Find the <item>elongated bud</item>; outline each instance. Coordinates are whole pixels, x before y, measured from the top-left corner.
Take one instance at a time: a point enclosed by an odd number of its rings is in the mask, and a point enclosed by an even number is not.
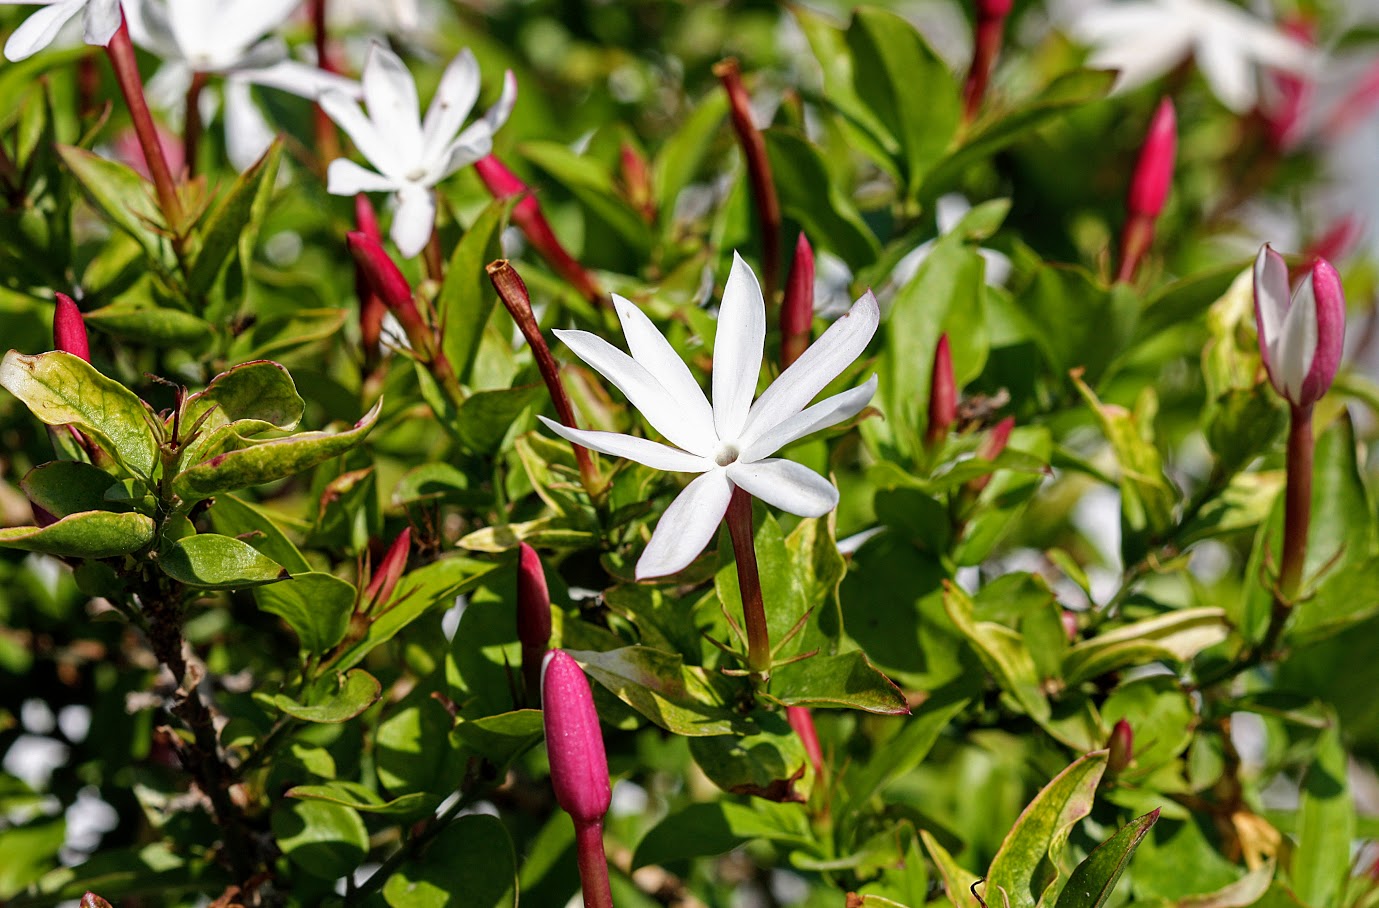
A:
[[[384,249],[380,241],[362,231],[354,231],[347,234],[347,243],[359,272],[372,293],[376,294],[399,321],[417,353],[425,357],[433,346],[429,330],[416,305],[411,288],[405,277]]]
[[[1005,23],[1012,6],[1012,0],[976,0],[976,19],[972,62],[970,66],[964,88],[964,118],[969,121],[974,119],[984,100],[991,74],[1002,45]]]
[[[79,904],[79,908],[111,908],[111,904],[104,898],[88,890],[82,897]]]
[[[601,823],[611,803],[611,789],[602,734],[590,687],[584,673],[575,660],[562,650],[552,650],[545,656],[541,679],[543,718],[552,784],[557,802],[572,818],[577,826]]]
[[[766,300],[771,303],[780,284],[781,231],[782,216],[779,198],[773,178],[764,137],[753,121],[750,100],[742,80],[738,60],[730,57],[715,64],[712,69],[727,94],[730,118],[746,163],[748,185],[751,192],[760,230],[762,250],[762,282]]]
[[[535,250],[561,275],[593,303],[606,305],[605,295],[597,283],[585,268],[568,253],[555,235],[530,187],[508,168],[495,155],[491,154],[477,161],[474,169],[494,199],[518,198],[512,212],[512,220],[524,234]]]
[[[62,293],[56,293],[56,304],[53,322],[53,329],[55,349],[69,353],[90,363],[89,341],[83,318],[79,308],[70,297]]]
[[[1065,634],[1070,642],[1076,642],[1080,632],[1079,622],[1076,613],[1066,609],[1061,612],[1061,621]]]
[[[1006,417],[990,429],[977,448],[976,456],[984,460],[993,461],[1005,450],[1015,423],[1014,417]],[[978,494],[989,484],[992,474],[987,474],[971,480],[970,487],[974,494]]]
[[[366,364],[370,369],[377,363],[384,315],[388,309],[381,297],[373,289],[361,265],[355,264],[355,283],[356,295],[359,302],[359,318],[361,338]],[[355,214],[357,230],[381,246],[381,236],[375,211],[365,194],[361,193],[355,196]]]
[[[1152,119],[1133,174],[1127,204],[1131,216],[1157,217],[1161,212],[1172,181],[1176,155],[1177,134],[1175,108],[1170,98],[1163,98]]]
[[[926,440],[928,445],[934,446],[944,439],[956,418],[957,406],[957,394],[948,337],[945,333],[939,339],[934,358],[932,371]]]
[[[800,739],[817,779],[823,777],[823,755],[816,728],[810,711],[807,707],[791,706],[786,709],[788,721]]]
[[[625,140],[620,146],[620,163],[623,183],[627,191],[629,200],[640,212],[647,221],[654,221],[657,214],[650,172],[646,159],[637,149]]]
[[[1133,759],[1133,730],[1128,721],[1122,718],[1115,723],[1107,744],[1108,752],[1107,771],[1111,774],[1118,774],[1130,765]]]
[[[519,548],[517,584],[517,632],[521,650],[521,665],[529,702],[536,698],[541,682],[541,665],[550,640],[552,627],[550,598],[542,563],[536,551],[528,544],[522,543]]]
[[[1277,392],[1296,407],[1308,408],[1325,394],[1334,379],[1343,349],[1345,325],[1345,301],[1339,276],[1329,262],[1318,258],[1295,292],[1290,294],[1287,265],[1282,257],[1266,244],[1257,257],[1254,270],[1254,302],[1260,351],[1271,383]]]
[[[802,231],[797,240],[794,257],[788,277],[780,316],[782,359],[782,368],[786,368],[801,356],[810,343],[814,308],[815,263],[812,247]]]
[[[410,548],[410,526],[397,536],[378,565],[365,592],[364,599],[369,608],[374,608],[389,601],[406,567]]]

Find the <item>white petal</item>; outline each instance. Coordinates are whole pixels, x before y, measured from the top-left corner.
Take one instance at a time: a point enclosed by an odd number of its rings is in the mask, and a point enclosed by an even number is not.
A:
[[[85,42],[90,45],[107,46],[122,21],[119,0],[89,0],[85,10],[84,22]]]
[[[434,229],[436,210],[434,194],[428,189],[412,185],[406,185],[397,191],[398,204],[394,214],[390,236],[404,257],[413,257],[424,249]]]
[[[1293,298],[1280,330],[1275,367],[1278,379],[1282,381],[1288,398],[1293,401],[1300,401],[1302,386],[1311,367],[1318,343],[1317,311],[1311,271],[1310,270]]]
[[[472,53],[466,47],[453,59],[444,72],[426,113],[422,126],[424,159],[430,161],[437,158],[456,134],[471,111],[479,93],[480,77],[478,65]]]
[[[419,117],[419,104],[415,83],[410,73],[398,57],[381,44],[373,44],[363,71],[362,81],[364,97],[369,116],[380,135],[400,151],[399,158],[418,160],[422,149],[422,135]]]
[[[711,460],[673,448],[651,440],[612,432],[572,429],[538,414],[538,419],[552,431],[569,441],[602,453],[628,459],[659,470],[674,472],[705,472],[716,467]]]
[[[439,163],[428,161],[430,167],[426,180],[434,185],[458,170],[487,156],[492,150],[492,135],[486,122],[479,120],[463,131],[444,151]]]
[[[732,485],[723,469],[714,469],[698,477],[686,487],[667,509],[656,527],[651,540],[638,561],[635,572],[637,579],[665,576],[680,571],[696,558],[713,537],[726,511],[732,492]]]
[[[295,60],[282,60],[265,67],[238,71],[235,75],[249,82],[274,88],[302,97],[313,99],[321,98],[326,92],[337,92],[355,99],[362,97],[362,85],[356,81]]]
[[[515,75],[509,70],[504,73],[503,87],[497,102],[485,112],[482,118],[488,125],[491,132],[496,132],[509,118],[516,104],[518,86]]]
[[[374,123],[365,116],[357,103],[344,93],[331,91],[322,95],[318,102],[324,112],[348,135],[360,152],[381,172],[400,179],[405,176],[405,169],[392,141],[385,135],[380,134]]]
[[[248,84],[239,78],[226,78],[224,85],[226,151],[231,164],[242,172],[258,161],[271,145],[276,134],[254,102]]]
[[[83,6],[82,0],[69,0],[69,2],[55,3],[33,12],[15,31],[6,42],[4,50],[5,56],[11,61],[18,62],[47,47],[53,40],[59,31]]]
[[[362,192],[386,191],[393,192],[398,191],[400,187],[396,181],[368,170],[350,160],[341,158],[331,162],[328,169],[328,192],[335,195],[352,195]]]
[[[804,517],[819,517],[831,511],[838,503],[838,491],[826,479],[807,467],[789,460],[770,458],[749,463],[738,461],[725,469],[732,482],[757,498],[784,511]]]
[[[872,376],[864,385],[830,397],[777,424],[740,450],[739,461],[752,462],[768,456],[783,447],[801,438],[855,416],[869,403],[877,387],[877,376]]]
[[[876,331],[880,319],[879,306],[869,290],[788,368],[773,382],[752,407],[741,436],[741,444],[745,448],[779,424],[798,413],[830,382],[835,378],[864,351]]]
[[[1100,48],[1089,57],[1086,64],[1088,68],[1117,70],[1118,78],[1115,87],[1117,91],[1127,91],[1147,83],[1167,72],[1191,53],[1191,36],[1171,27],[1157,32],[1153,40],[1146,41],[1141,38]]]
[[[554,333],[581,359],[622,391],[629,401],[642,415],[650,425],[678,447],[704,457],[712,456],[719,439],[701,434],[685,421],[675,398],[636,360],[589,332],[573,330],[558,330]]]
[[[712,409],[701,388],[684,362],[657,328],[639,308],[623,297],[613,293],[612,298],[631,354],[636,361],[645,368],[674,399],[679,411],[679,417],[691,424],[691,431],[698,437],[711,438],[714,433]]]
[[[214,32],[208,37],[212,45],[219,48],[218,55],[225,59],[238,57],[261,37],[276,29],[301,5],[300,0],[240,0],[233,2],[218,0],[211,8],[219,7],[219,16],[207,16],[204,9],[198,9],[199,4],[189,4],[181,0],[181,5],[189,6],[214,25]],[[178,0],[172,0],[171,5],[178,6]]]
[[[1232,111],[1242,114],[1247,112],[1254,106],[1256,98],[1255,69],[1232,35],[1204,35],[1199,42],[1196,53],[1197,65],[1216,96]]]
[[[735,251],[719,311],[713,361],[712,382],[714,423],[719,439],[734,439],[740,434],[746,421],[761,370],[765,330],[765,308],[762,293],[755,274]]]
[[[1266,244],[1262,246],[1254,265],[1254,290],[1256,310],[1265,348],[1269,353],[1269,359],[1276,362],[1280,335],[1290,304],[1288,274],[1286,262]]]

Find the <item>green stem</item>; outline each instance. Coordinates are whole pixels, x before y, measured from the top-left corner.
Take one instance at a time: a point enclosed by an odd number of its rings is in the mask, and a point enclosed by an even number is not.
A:
[[[725,517],[733,546],[744,613],[745,628],[748,644],[748,666],[753,673],[764,679],[768,676],[772,661],[767,622],[754,544],[752,496],[740,488],[734,488]]]

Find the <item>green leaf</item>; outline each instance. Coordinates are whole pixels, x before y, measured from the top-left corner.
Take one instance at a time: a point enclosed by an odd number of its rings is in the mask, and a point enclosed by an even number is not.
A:
[[[278,138],[257,162],[239,176],[208,217],[199,232],[201,245],[192,262],[188,276],[188,290],[193,297],[200,296],[209,290],[231,253],[235,251],[241,236],[252,217],[254,204],[263,185],[271,186],[276,176],[282,155],[283,142]]]
[[[458,720],[452,733],[452,742],[458,742],[483,756],[493,765],[501,769],[541,738],[544,732],[542,711],[534,709],[521,709],[499,714],[481,717],[471,720]]]
[[[358,716],[376,702],[381,694],[381,687],[377,679],[364,670],[355,668],[342,675],[320,681],[308,691],[307,704],[280,693],[273,698],[274,705],[283,712],[295,718],[314,723],[338,724]]]
[[[35,355],[25,355],[11,349],[0,363],[0,384],[23,402],[38,419],[48,425],[73,425],[94,438],[101,446],[143,479],[151,478],[158,463],[157,426],[146,405],[128,389],[103,375],[88,363],[66,352],[56,351]]]
[[[1203,650],[1224,640],[1229,630],[1224,611],[1218,608],[1199,607],[1178,610],[1111,630],[1079,643],[1070,648],[1063,661],[1063,675],[1067,685],[1076,685],[1118,669],[1160,660],[1183,662],[1191,659]]]
[[[230,494],[223,494],[216,497],[209,513],[215,531],[228,536],[241,537],[252,546],[285,567],[292,574],[304,574],[312,569],[297,547],[277,525],[276,521],[266,510]]]
[[[1175,677],[1169,674],[1135,679],[1118,686],[1102,704],[1100,711],[1103,724],[1109,729],[1122,719],[1127,720],[1134,732],[1133,763],[1121,775],[1140,779],[1182,754],[1192,741],[1193,733],[1200,720],[1189,696]]]
[[[961,700],[952,703],[925,705],[918,713],[902,720],[904,726],[895,735],[886,740],[866,762],[853,764],[846,776],[848,799],[840,817],[858,817],[863,806],[888,785],[908,773],[924,760],[945,728],[960,714],[970,701]]]
[[[1006,837],[991,864],[986,881],[987,901],[999,904],[997,893],[1001,893],[1012,908],[1035,908],[1059,874],[1058,863],[1073,827],[1090,813],[1096,789],[1106,768],[1107,752],[1103,750],[1083,755],[1051,781],[1024,810]]]
[[[273,583],[290,578],[287,570],[243,541],[211,532],[184,537],[164,546],[159,551],[158,564],[164,573],[187,586],[198,589],[238,589]]]
[[[55,818],[42,817],[26,823],[10,826],[0,831],[0,846],[6,858],[0,864],[0,898],[8,899],[18,894],[58,861],[58,853],[64,843],[66,824],[62,815]]]
[[[808,760],[799,737],[781,715],[773,715],[768,723],[770,727],[748,735],[697,736],[689,739],[690,754],[709,780],[726,792],[781,802],[805,802],[808,798],[808,785],[800,785],[808,767]]]
[[[964,591],[951,582],[946,582],[943,600],[946,611],[953,623],[967,638],[999,685],[1031,718],[1041,722],[1051,718],[1051,711],[1037,666],[1022,636],[1007,626],[989,621],[977,621],[974,616],[974,603]]]
[[[213,378],[205,389],[189,396],[183,405],[182,426],[189,428],[201,419],[201,430],[204,434],[240,420],[254,420],[288,432],[296,428],[303,414],[304,404],[291,377],[282,365],[269,361],[255,361],[237,365]]]
[[[382,405],[381,398],[374,406],[352,429],[337,433],[313,432],[297,434],[278,439],[257,442],[239,436],[236,441],[246,446],[216,455],[181,472],[174,478],[174,490],[185,499],[201,499],[218,493],[260,484],[289,477],[354,448],[366,437],[376,424]]]
[[[162,235],[168,231],[153,193],[153,186],[128,166],[106,159],[86,150],[60,144],[56,150],[91,202],[107,219],[139,241],[150,257],[157,257]]]
[[[20,527],[0,528],[0,547],[17,549],[65,557],[102,558],[135,553],[153,542],[155,528],[153,520],[139,512],[115,513],[104,511],[87,511],[71,514],[46,527]]]
[[[215,335],[216,329],[212,324],[197,316],[174,308],[157,306],[124,299],[85,313],[84,320],[88,326],[113,337],[159,347],[183,347],[195,350],[203,348]]]
[[[514,201],[498,199],[490,203],[467,229],[451,255],[435,304],[443,330],[442,349],[460,380],[467,382],[485,330],[498,298],[483,268],[486,264],[501,256],[500,236]]]
[[[879,246],[872,232],[867,227],[851,198],[833,184],[817,149],[799,134],[774,127],[763,132],[773,179],[778,189],[782,211],[785,216],[799,222],[818,247],[830,249],[854,269],[870,264],[879,255]]]
[[[271,817],[271,827],[277,846],[292,863],[311,876],[331,881],[353,873],[368,852],[368,833],[356,810],[341,804],[318,800],[280,800],[274,808]]]
[[[343,780],[337,780],[325,784],[313,785],[297,785],[286,791],[284,797],[308,800],[319,800],[339,804],[361,812],[390,816],[404,816],[414,814],[435,797],[419,792],[405,795],[386,801],[376,793],[360,783]]]
[[[772,696],[788,706],[843,707],[886,715],[903,715],[909,712],[903,693],[895,684],[873,665],[862,651],[856,650],[833,656],[814,656],[773,670],[770,691]]]
[[[957,863],[950,854],[928,830],[920,830],[920,836],[944,883],[944,889],[950,902],[957,908],[983,908],[973,891],[973,885],[980,883],[981,879]]]
[[[538,382],[507,389],[480,391],[470,395],[459,407],[453,427],[457,437],[470,451],[482,454],[493,454],[497,452],[513,423],[532,403],[543,398],[546,392],[544,384]]]
[[[1055,908],[1100,908],[1110,896],[1135,850],[1159,817],[1159,811],[1155,810],[1134,820],[1096,848],[1083,862],[1076,867],[1058,898]]]
[[[762,839],[797,847],[809,847],[813,842],[805,809],[798,805],[756,800],[746,804],[724,801],[692,804],[668,816],[647,832],[638,844],[632,862],[634,868],[726,852],[745,842]]]
[[[1348,787],[1348,758],[1340,736],[1339,724],[1332,715],[1331,721],[1318,740],[1313,761],[1304,775],[1300,800],[1297,846],[1291,853],[1290,874],[1295,894],[1304,904],[1313,908],[1339,908],[1344,904],[1351,867],[1351,854],[1356,822],[1355,804]]]
[[[459,818],[431,841],[421,856],[404,862],[385,882],[381,895],[391,908],[517,908],[517,865],[512,842],[504,826],[496,817],[473,813]]]
[[[679,654],[667,653],[641,646],[629,646],[607,652],[568,650],[570,654],[592,678],[628,705],[659,726],[676,734],[689,736],[746,734],[754,730],[756,724],[734,709],[735,698],[725,679],[716,673],[696,666],[685,666]]]
[[[112,505],[104,496],[117,480],[104,470],[82,461],[62,460],[40,465],[29,471],[21,481],[20,485],[26,496],[31,502],[59,518],[86,511],[111,509]]]
[[[1132,335],[1138,311],[1138,297],[1123,285],[1108,288],[1089,272],[1078,266],[1048,264],[1041,262],[1015,299],[1015,310],[1023,315],[1026,328],[1054,372],[1062,376],[1075,367],[1083,369],[1089,383],[1096,384],[1114,359],[1127,345]]]
[[[686,116],[680,120],[677,129],[662,145],[655,158],[653,166],[653,193],[657,207],[667,222],[674,219],[665,216],[671,214],[681,190],[693,180],[727,112],[728,104],[726,93],[714,91],[697,102]]]
[[[254,595],[260,609],[282,617],[297,635],[302,650],[313,655],[324,654],[338,644],[347,632],[356,597],[356,591],[353,585],[328,573],[310,572],[296,575],[283,582],[256,590]]]

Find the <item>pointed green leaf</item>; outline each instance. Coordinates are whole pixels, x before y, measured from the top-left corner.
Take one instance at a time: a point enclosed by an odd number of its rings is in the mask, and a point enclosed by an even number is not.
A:
[[[201,242],[188,274],[188,290],[194,296],[200,296],[209,289],[230,255],[234,251],[252,215],[254,203],[262,186],[271,185],[276,176],[283,149],[283,142],[278,138],[257,162],[240,175],[207,218],[198,232]]]
[[[534,709],[521,709],[470,720],[458,720],[451,735],[452,744],[466,747],[482,755],[492,764],[500,769],[541,738],[544,732],[542,711]]]
[[[285,800],[277,803],[272,812],[271,827],[277,846],[290,861],[311,876],[326,880],[332,880],[353,873],[368,852],[368,836],[366,827],[356,811],[344,805],[321,800]]]
[[[458,439],[471,451],[482,454],[492,454],[497,452],[513,423],[534,402],[544,397],[546,390],[544,384],[539,382],[506,389],[479,391],[469,396],[460,406],[456,414],[453,428]]]
[[[1338,725],[1333,714],[1331,721],[1318,740],[1314,758],[1303,779],[1299,810],[1298,843],[1292,852],[1290,870],[1294,892],[1303,903],[1314,908],[1340,908],[1344,903],[1351,871],[1351,858],[1356,820],[1355,803],[1348,788],[1348,756],[1342,743]]]
[[[381,892],[389,908],[445,908],[462,905],[466,908],[517,908],[517,863],[511,838],[500,820],[485,814],[471,814],[459,818],[436,837],[425,853],[403,863],[386,881]]]
[[[274,583],[290,576],[286,569],[244,542],[234,538],[211,533],[186,536],[160,549],[158,563],[165,574],[188,586],[200,589],[238,589]]]
[[[321,679],[307,694],[305,703],[280,693],[272,700],[279,710],[295,718],[314,723],[339,724],[360,715],[379,699],[381,687],[377,679],[362,669],[355,668],[342,675]]]
[[[131,168],[76,147],[59,145],[57,151],[91,202],[113,223],[137,239],[151,257],[157,254],[161,235],[167,229],[155,198],[152,185]]]
[[[1056,902],[1056,908],[1100,908],[1110,896],[1135,850],[1159,817],[1159,810],[1154,811],[1138,818],[1125,826],[1111,838],[1101,844],[1074,870]]]
[[[1160,660],[1187,661],[1203,650],[1224,640],[1229,630],[1224,610],[1218,608],[1201,607],[1179,610],[1117,628],[1081,642],[1069,649],[1063,661],[1063,676],[1068,685],[1075,685],[1121,668]]]
[[[444,328],[442,345],[443,351],[461,381],[467,381],[484,332],[497,301],[497,296],[483,268],[486,264],[501,256],[500,236],[514,201],[499,199],[490,203],[467,229],[452,253],[445,271],[445,277],[436,299],[435,307]]]
[[[955,908],[983,908],[973,891],[973,886],[981,881],[979,877],[962,867],[928,830],[920,830],[920,836],[944,883],[944,888],[949,900]]]
[[[725,801],[692,804],[666,817],[645,834],[638,845],[631,864],[634,868],[726,852],[747,841],[764,839],[799,848],[812,846],[814,841],[805,809],[799,805],[756,800],[748,804]]]
[[[183,426],[189,428],[204,416],[200,431],[206,433],[230,423],[242,420],[261,421],[281,430],[290,431],[296,428],[302,416],[304,404],[291,377],[283,366],[275,362],[261,360],[237,365],[213,378],[204,390],[188,397],[185,401],[182,418]]]
[[[358,811],[383,815],[406,815],[413,814],[433,797],[421,792],[408,794],[386,801],[375,792],[359,783],[346,780],[337,780],[324,784],[295,786],[284,793],[285,797],[307,800],[319,800],[343,805]]]
[[[144,479],[151,477],[158,462],[157,427],[145,404],[132,392],[99,372],[87,362],[66,352],[57,351],[27,356],[11,349],[0,363],[0,384],[23,402],[38,419],[48,425],[73,425],[92,436],[102,447]]]
[[[774,127],[763,133],[773,178],[778,187],[782,211],[787,217],[798,220],[818,246],[832,250],[851,267],[857,269],[873,262],[879,253],[879,245],[849,195],[833,184],[818,150],[801,135]]]
[[[807,802],[811,783],[805,781],[808,760],[801,739],[778,712],[762,722],[763,728],[756,733],[747,735],[696,736],[689,739],[689,750],[696,763],[708,778],[723,791],[779,802]]]
[[[59,518],[84,511],[116,509],[106,497],[106,492],[118,481],[108,473],[84,461],[63,460],[43,464],[31,470],[21,481],[21,488],[31,502]]]
[[[847,806],[838,816],[843,817],[859,817],[862,806],[889,784],[907,773],[923,761],[943,731],[971,701],[961,700],[956,702],[943,704],[925,704],[916,715],[896,721],[904,723],[899,732],[884,742],[867,762],[852,765],[845,777],[848,795]]]
[[[312,569],[297,547],[278,526],[273,516],[265,509],[230,494],[222,494],[217,496],[209,513],[215,531],[228,536],[240,537],[264,554],[282,565],[294,575],[307,573]]]
[[[604,652],[568,650],[590,677],[654,723],[674,733],[688,736],[746,734],[755,728],[755,723],[734,709],[734,695],[723,676],[700,667],[684,665],[681,655],[667,653],[641,646],[631,646]]]
[[[996,622],[975,620],[974,603],[962,589],[949,581],[944,588],[943,602],[950,619],[967,638],[999,685],[1031,718],[1042,722],[1052,715],[1037,666],[1022,636],[1010,628]]]
[[[106,511],[88,511],[71,514],[46,527],[20,527],[0,528],[0,547],[10,548],[68,557],[102,558],[133,553],[148,546],[153,540],[155,527],[152,519],[140,513],[114,513]]]
[[[255,598],[260,608],[283,618],[296,634],[302,650],[315,655],[324,654],[342,640],[348,628],[356,597],[355,586],[328,573],[310,572],[297,575],[286,581],[256,590]]]
[[[872,664],[862,651],[856,650],[833,656],[814,656],[773,670],[770,688],[770,694],[788,706],[842,707],[886,715],[903,715],[909,712],[904,696],[898,687]]]
[[[216,329],[212,324],[197,316],[181,310],[126,300],[120,300],[84,314],[84,320],[89,327],[114,337],[160,347],[183,347],[195,350],[203,348],[215,335]]]

